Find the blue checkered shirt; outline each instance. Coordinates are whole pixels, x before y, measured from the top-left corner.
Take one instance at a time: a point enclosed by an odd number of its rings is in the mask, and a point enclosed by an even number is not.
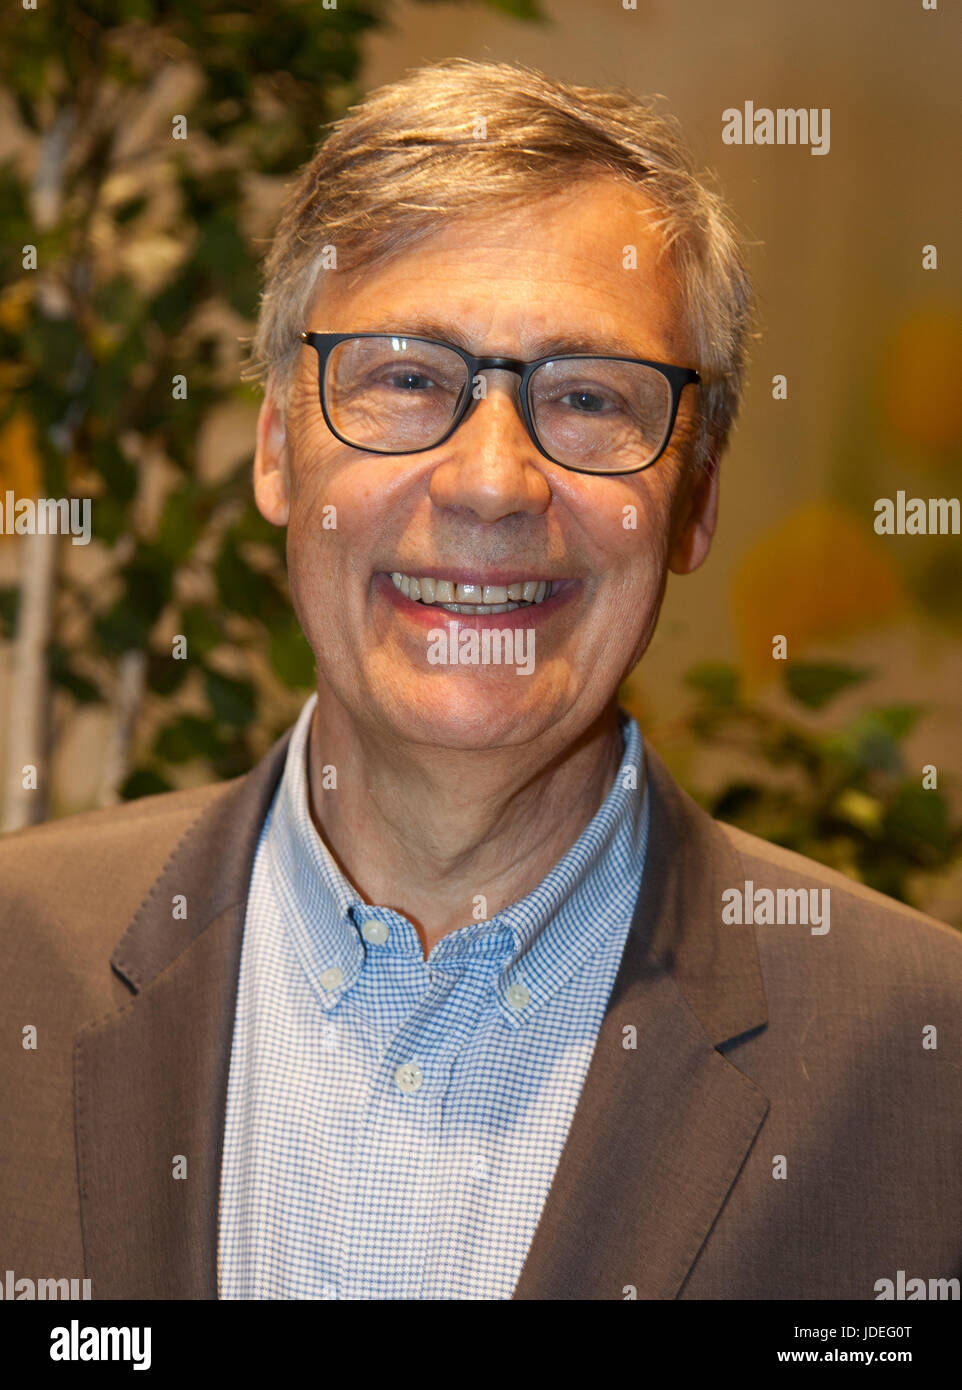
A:
[[[364,903],[340,871],[314,826],[309,810],[307,748],[314,695],[297,718],[279,785],[259,838],[247,906],[230,1065],[220,1196],[218,1264],[219,1296],[225,1299],[509,1299],[520,1275],[566,1140],[625,944],[644,865],[649,813],[641,734],[635,721],[622,715],[624,758],[606,800],[573,845],[532,892],[486,921],[474,921],[443,936],[426,957],[413,924],[394,910]]]

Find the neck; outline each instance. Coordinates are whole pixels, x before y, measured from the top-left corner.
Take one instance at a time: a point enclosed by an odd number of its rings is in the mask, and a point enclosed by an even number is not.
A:
[[[473,921],[487,919],[532,891],[571,846],[604,801],[620,763],[623,751],[615,700],[579,737],[560,750],[534,745],[487,751],[439,749],[404,743],[392,735],[359,727],[334,697],[321,688],[310,729],[308,761],[311,811],[314,823],[347,878],[365,901],[388,907],[406,916],[417,929],[425,954],[448,932]],[[337,789],[323,787],[322,767],[337,765]]]

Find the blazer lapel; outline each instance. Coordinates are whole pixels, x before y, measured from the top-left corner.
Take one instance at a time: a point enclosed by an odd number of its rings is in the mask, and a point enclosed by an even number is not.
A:
[[[197,1299],[217,1297],[217,1228],[221,1152],[236,991],[249,879],[258,837],[283,766],[289,730],[251,772],[215,797],[182,838],[116,948],[110,964],[136,994],[120,1011],[81,1031],[75,1042],[75,1114],[85,1265],[95,1299]],[[186,897],[186,918],[174,917],[174,897]]]
[[[646,863],[635,916],[571,1129],[514,1295],[515,1299],[670,1299],[677,1296],[752,1145],[769,1107],[766,1095],[716,1049],[729,1040],[763,1025],[768,1018],[752,928],[721,924],[722,890],[741,883],[740,860],[721,829],[680,790],[650,746],[646,751],[651,814]]]

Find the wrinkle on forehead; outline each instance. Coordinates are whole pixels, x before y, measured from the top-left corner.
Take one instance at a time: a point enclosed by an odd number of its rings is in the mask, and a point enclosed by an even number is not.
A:
[[[505,211],[460,214],[434,233],[369,269],[356,268],[342,279],[326,271],[318,285],[310,327],[339,331],[363,330],[362,325],[406,327],[413,333],[417,314],[449,319],[477,339],[474,350],[530,357],[529,344],[556,334],[587,333],[631,340],[637,355],[690,365],[690,341],[678,281],[661,232],[652,225],[661,215],[640,190],[615,177],[592,180],[540,202],[535,210],[516,204]],[[626,268],[624,262],[627,246],[635,247],[636,268]]]

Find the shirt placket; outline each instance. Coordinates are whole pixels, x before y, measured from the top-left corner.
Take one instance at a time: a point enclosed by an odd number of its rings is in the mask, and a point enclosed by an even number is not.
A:
[[[439,1210],[439,1164],[444,1139],[442,1124],[455,1061],[471,1035],[481,1007],[481,994],[471,972],[462,965],[427,969],[428,989],[389,1041],[374,1069],[369,1096],[359,1122],[355,1146],[357,1196],[348,1247],[348,1297],[417,1299],[426,1296],[425,1281],[431,1241],[428,1237]]]

